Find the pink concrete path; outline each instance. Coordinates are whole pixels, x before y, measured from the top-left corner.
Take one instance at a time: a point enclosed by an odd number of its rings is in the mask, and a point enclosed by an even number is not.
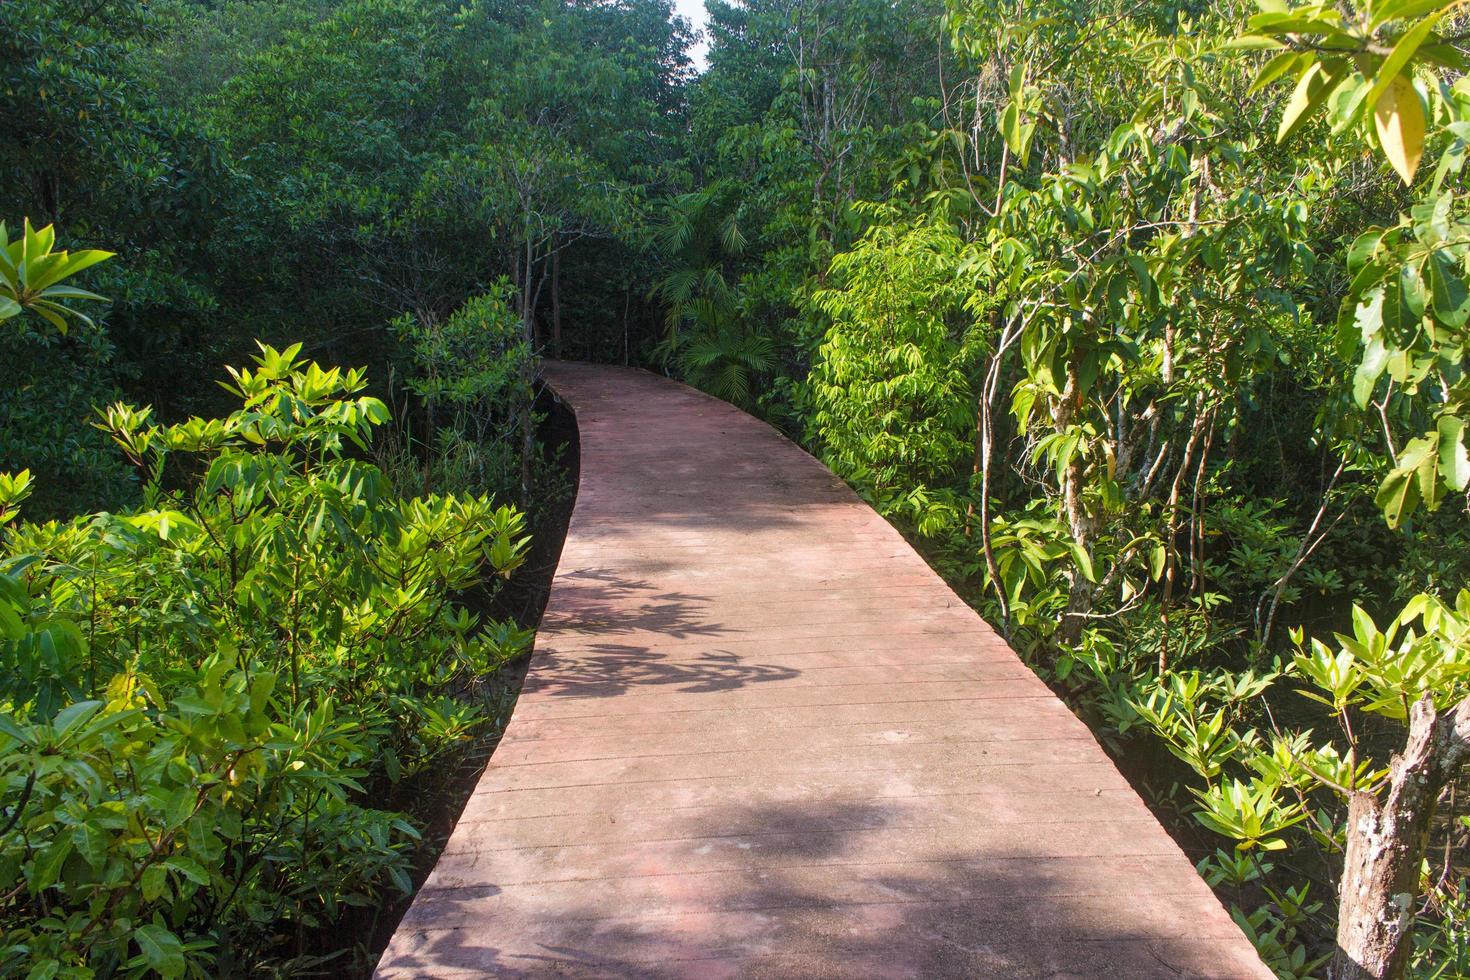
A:
[[[647,372],[551,363],[545,375],[578,416],[582,485],[528,678],[508,730],[438,862],[379,964],[378,977],[1270,977],[1247,940],[1083,725],[888,525],[818,462],[765,425],[728,405]]]

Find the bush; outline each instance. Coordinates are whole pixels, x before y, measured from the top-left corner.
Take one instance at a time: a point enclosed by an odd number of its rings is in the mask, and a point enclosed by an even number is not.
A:
[[[405,375],[405,387],[416,396],[424,414],[429,443],[422,452],[426,460],[419,480],[402,479],[408,467],[394,466],[400,483],[451,489],[485,488],[504,493],[521,491],[521,424],[532,409],[535,354],[522,336],[520,319],[511,306],[513,286],[502,278],[484,295],[472,297],[444,321],[403,314],[389,325],[399,344]],[[406,438],[391,448],[410,458],[413,454]]]
[[[476,733],[485,717],[477,699],[483,678],[524,648],[529,635],[504,624],[482,623],[455,597],[493,572],[508,576],[524,558],[523,517],[483,496],[397,498],[377,468],[352,457],[389,414],[380,401],[362,396],[364,375],[303,362],[298,349],[263,348],[255,369],[230,372],[242,408],[226,417],[155,426],[148,410],[114,405],[102,424],[145,476],[145,506],[137,512],[15,527],[0,545],[0,883],[0,974],[33,976],[236,974],[303,966],[304,935],[333,921],[346,906],[377,905],[387,889],[407,889],[416,829],[408,819],[381,806],[393,784],[429,766]],[[28,481],[0,476],[0,523],[12,518]]]

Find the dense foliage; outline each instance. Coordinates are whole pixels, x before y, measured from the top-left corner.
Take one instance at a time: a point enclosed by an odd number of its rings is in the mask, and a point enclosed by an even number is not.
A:
[[[0,217],[10,222],[0,269],[0,433],[0,515],[64,519],[12,529],[3,549],[8,712],[0,826],[23,887],[3,894],[10,955],[126,971],[164,960],[225,972],[281,963],[299,934],[396,878],[410,826],[364,803],[474,727],[474,682],[518,641],[447,612],[482,558],[513,567],[520,526],[483,493],[540,506],[549,465],[532,437],[536,356],[544,352],[665,369],[766,417],[806,443],[901,528],[1095,727],[1187,843],[1278,974],[1339,976],[1470,975],[1464,767],[1470,744],[1470,442],[1467,14],[1440,0],[1267,1],[709,0],[709,66],[695,75],[667,0],[226,0],[11,0],[0,7]],[[400,555],[470,522],[493,530],[420,568]],[[259,340],[277,346],[234,380],[235,412],[205,380]],[[368,363],[399,424],[361,390],[363,375],[310,367],[300,352],[328,363]],[[178,799],[130,790],[129,745]],[[218,815],[214,841],[178,833],[185,801]],[[84,265],[22,270],[21,253],[54,254],[57,233]],[[93,407],[122,397],[153,404],[153,415],[117,408],[92,427]],[[34,777],[23,768],[37,754],[88,762]]]
[[[565,337],[567,354],[623,349],[625,334],[657,319],[646,296],[651,275],[634,260],[649,240],[649,203],[677,180],[680,87],[687,74],[686,31],[663,0],[616,3],[505,0],[360,2],[237,0],[219,4],[180,0],[13,0],[0,7],[0,111],[13,122],[0,131],[0,217],[56,227],[70,247],[103,247],[126,258],[98,269],[86,285],[112,300],[97,328],[31,336],[0,363],[0,470],[32,469],[38,479],[31,514],[57,516],[137,498],[137,487],[88,424],[92,406],[123,396],[152,404],[167,417],[226,409],[212,380],[221,366],[248,358],[257,339],[280,346],[301,340],[308,354],[329,363],[368,364],[381,387],[401,351],[386,323],[405,313],[431,331],[466,301],[509,278],[528,345],[562,347],[561,323],[597,324]]]
[[[527,636],[511,626],[481,623],[454,595],[478,583],[486,567],[506,576],[521,562],[525,546],[521,515],[482,496],[398,497],[377,468],[347,454],[388,418],[384,404],[364,394],[361,372],[327,369],[267,346],[253,368],[231,372],[230,389],[243,404],[227,417],[158,425],[147,408],[109,407],[103,426],[147,479],[140,510],[11,528],[0,563],[0,871],[19,886],[3,895],[0,971],[35,976],[156,973],[230,974],[306,967],[301,937],[336,918],[340,907],[380,905],[388,888],[408,889],[414,826],[390,806],[392,791],[473,734],[485,718],[474,690],[498,665],[523,649]],[[24,477],[1,490],[9,519],[24,497]]]

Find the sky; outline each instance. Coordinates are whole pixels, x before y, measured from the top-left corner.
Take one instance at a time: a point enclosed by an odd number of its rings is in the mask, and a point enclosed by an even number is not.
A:
[[[675,0],[676,12],[689,20],[697,30],[702,29],[707,17],[703,0]],[[706,66],[707,44],[702,41],[690,49],[690,55],[694,62],[696,69],[702,71]]]

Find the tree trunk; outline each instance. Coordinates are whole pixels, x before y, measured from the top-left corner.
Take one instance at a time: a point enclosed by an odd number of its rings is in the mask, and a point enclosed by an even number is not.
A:
[[[1079,454],[1066,467],[1061,488],[1064,508],[1071,535],[1078,548],[1090,552],[1094,519],[1088,512],[1083,498],[1085,463]],[[1078,645],[1087,618],[1093,606],[1094,588],[1083,574],[1080,566],[1075,564],[1070,574],[1068,606],[1058,632],[1061,641],[1070,646]],[[1065,433],[1080,412],[1081,400],[1077,359],[1073,357],[1069,362],[1067,380],[1053,414],[1055,432]]]
[[[975,471],[981,479],[979,517],[983,553],[989,577],[994,586],[1000,608],[1003,634],[1009,642],[1011,636],[1009,598],[1004,584],[1001,580],[992,542],[989,502],[992,453],[994,438],[992,412],[1003,360],[1010,346],[1020,335],[1021,319],[1019,315],[1009,321],[997,316],[1000,326],[995,353],[991,358],[984,376],[977,417]],[[967,517],[966,534],[969,535],[969,519],[974,517],[974,504],[972,500]]]
[[[531,497],[532,471],[532,459],[534,451],[534,362],[536,354],[536,335],[534,319],[535,308],[530,286],[534,268],[534,246],[529,237],[525,243],[525,265],[521,299],[521,308],[523,339],[530,353],[524,360],[522,367],[522,404],[520,414],[520,471],[523,508],[529,505]]]
[[[1179,493],[1183,480],[1194,461],[1194,453],[1206,431],[1213,429],[1213,410],[1202,410],[1203,395],[1196,400],[1197,414],[1191,426],[1191,434],[1182,459],[1172,481],[1167,507],[1168,519],[1162,594],[1160,606],[1161,629],[1158,666],[1160,678],[1168,671],[1170,653],[1170,630],[1169,615],[1174,589],[1176,569]]]
[[[631,299],[631,283],[625,287],[625,302],[622,320],[623,348],[623,365],[628,366],[630,362],[629,355],[629,311]]]
[[[1442,790],[1470,755],[1470,698],[1461,702],[1450,712],[1439,716],[1429,695],[1410,708],[1409,729],[1404,751],[1393,759],[1384,796],[1358,792],[1350,800],[1343,878],[1340,885],[1337,948],[1331,975],[1334,980],[1398,980],[1404,976],[1410,953],[1421,871],[1435,808]]]
[[[560,295],[560,249],[555,249],[552,254],[551,304],[552,308],[552,350],[554,358],[560,359],[562,355],[562,341]]]

